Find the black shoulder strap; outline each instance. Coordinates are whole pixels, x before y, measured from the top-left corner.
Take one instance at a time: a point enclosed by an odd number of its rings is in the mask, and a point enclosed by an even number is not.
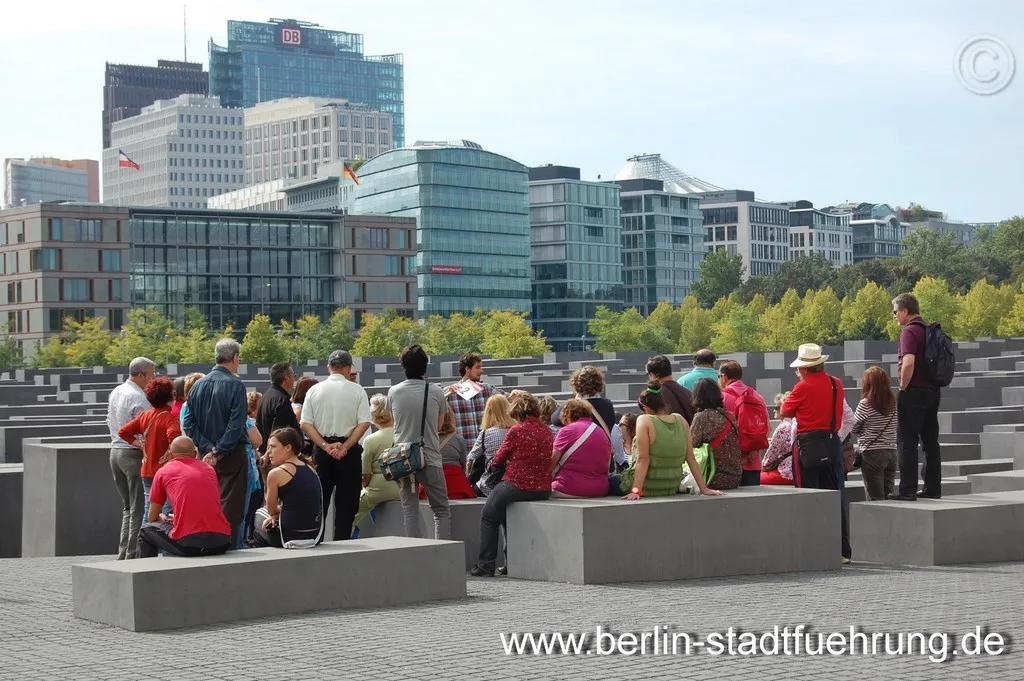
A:
[[[830,376],[829,377],[832,388],[832,407],[833,405],[831,424],[830,430],[832,434],[837,434],[836,427],[837,413],[840,407],[836,406],[837,396],[836,378]]]
[[[425,389],[424,390],[424,397],[419,442],[420,446],[422,447],[424,443],[425,427],[427,411],[430,383],[424,378]]]

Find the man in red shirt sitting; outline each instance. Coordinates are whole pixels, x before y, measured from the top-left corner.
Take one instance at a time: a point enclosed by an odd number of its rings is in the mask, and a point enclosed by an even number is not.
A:
[[[764,398],[753,388],[745,385],[742,380],[743,371],[741,365],[732,359],[721,363],[719,370],[719,377],[725,408],[736,417],[741,451],[743,455],[743,470],[739,486],[760,486],[761,457],[768,448],[770,431],[770,417]]]
[[[794,486],[839,491],[841,506],[842,563],[849,563],[853,557],[849,542],[848,509],[841,441],[838,434],[843,424],[845,395],[841,380],[826,374],[824,365],[829,355],[822,355],[820,346],[813,344],[800,345],[797,358],[790,366],[796,368],[799,381],[781,407],[781,417],[795,417],[797,425],[797,445],[794,457]]]
[[[156,557],[160,549],[171,555],[182,556],[218,555],[224,553],[231,547],[231,529],[222,510],[217,476],[213,467],[198,458],[198,451],[190,437],[181,436],[174,439],[170,446],[171,460],[155,474],[151,488],[148,522],[139,529],[138,558]],[[164,516],[160,511],[169,496],[172,509],[171,516]]]

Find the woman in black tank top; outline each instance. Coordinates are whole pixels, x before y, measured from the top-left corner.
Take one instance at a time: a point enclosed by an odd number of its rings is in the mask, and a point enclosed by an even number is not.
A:
[[[289,542],[318,543],[322,540],[322,490],[319,478],[310,465],[301,455],[302,439],[298,432],[290,428],[275,430],[268,439],[267,452],[273,467],[267,476],[266,493],[267,506],[257,511],[254,535],[258,546],[281,547]]]

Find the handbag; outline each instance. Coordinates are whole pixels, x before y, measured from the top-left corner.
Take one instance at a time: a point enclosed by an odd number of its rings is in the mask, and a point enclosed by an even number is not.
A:
[[[856,453],[853,466],[855,468],[862,468],[862,456],[864,452],[869,450],[884,434],[888,429],[896,415],[898,409],[894,409],[882,430],[876,436],[871,442],[864,446],[859,440],[855,448]]]
[[[592,422],[585,432],[563,453],[553,470],[552,477],[554,478],[569,458],[590,436],[598,427],[597,423]]]
[[[797,435],[797,442],[799,461],[800,466],[807,469],[816,469],[826,467],[831,464],[833,452],[833,440],[838,437],[836,431],[836,408],[833,409],[830,431],[817,430]],[[832,386],[833,408],[837,396],[837,390],[835,379],[830,376],[830,382]]]
[[[395,481],[405,479],[424,469],[426,465],[424,446],[424,436],[428,401],[430,389],[430,383],[424,380],[424,397],[419,442],[404,442],[391,447],[380,455],[378,459],[381,471],[386,480]]]

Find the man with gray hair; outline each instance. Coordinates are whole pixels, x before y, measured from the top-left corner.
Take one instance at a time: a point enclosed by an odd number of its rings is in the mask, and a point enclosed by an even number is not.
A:
[[[122,521],[118,551],[118,560],[130,559],[136,556],[138,535],[144,511],[144,498],[141,471],[143,453],[140,444],[126,442],[120,438],[118,433],[122,427],[151,407],[143,391],[155,376],[156,364],[146,357],[137,357],[132,360],[128,368],[128,379],[111,392],[108,399],[107,425],[111,435],[110,466],[114,481],[122,501]]]
[[[238,536],[243,519],[248,498],[248,438],[246,425],[247,401],[244,384],[236,376],[240,361],[240,344],[232,338],[223,338],[215,344],[215,368],[193,385],[188,396],[188,405],[183,425],[184,432],[192,440],[207,463],[215,468],[219,484],[222,510],[231,527],[231,546],[238,546]]]

